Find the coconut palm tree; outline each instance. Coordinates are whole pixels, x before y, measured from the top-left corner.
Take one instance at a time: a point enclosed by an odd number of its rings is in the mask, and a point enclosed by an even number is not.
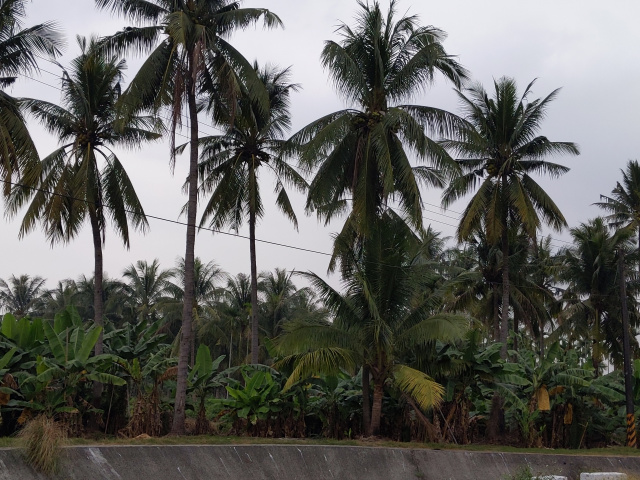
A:
[[[0,307],[6,311],[12,313],[17,319],[25,316],[40,315],[44,307],[44,300],[43,295],[45,294],[44,285],[46,280],[38,276],[32,277],[25,274],[17,277],[13,275],[6,281],[0,278]]]
[[[620,365],[622,360],[621,342],[622,334],[620,300],[620,286],[618,272],[618,249],[630,250],[633,232],[628,229],[621,229],[614,233],[610,232],[603,218],[599,217],[570,230],[574,245],[560,251],[564,266],[561,272],[561,279],[566,285],[563,295],[564,307],[559,319],[560,324],[556,335],[565,334],[570,341],[583,340],[591,343],[592,360],[595,376],[599,375],[601,365],[605,353],[611,354],[615,364]],[[637,323],[635,304],[634,290],[630,288],[627,292],[627,301],[630,307],[632,325]]]
[[[342,368],[353,370],[358,366],[363,366],[363,397],[364,419],[370,418],[369,434],[378,434],[382,412],[383,391],[388,384],[393,385],[405,394],[411,397],[423,408],[430,408],[439,402],[443,393],[442,387],[426,375],[402,362],[404,357],[438,339],[445,340],[462,337],[468,325],[468,319],[461,315],[441,313],[434,295],[425,295],[425,286],[431,282],[434,274],[432,265],[421,260],[423,245],[400,217],[388,210],[379,218],[362,252],[353,252],[354,258],[350,264],[351,274],[342,278],[347,290],[342,294],[313,272],[304,274],[335,318],[332,323],[304,322],[290,322],[278,342],[281,353],[288,354],[278,365],[294,367],[286,386],[313,375],[335,373]],[[369,375],[373,381],[373,402],[369,413]]]
[[[235,276],[229,276],[224,289],[222,301],[220,307],[221,316],[226,322],[228,326],[229,342],[229,366],[232,366],[233,356],[233,342],[235,337],[237,344],[235,358],[238,364],[245,363],[250,356],[249,347],[250,349],[251,311],[251,277],[243,273],[240,273]],[[246,348],[243,348],[242,341],[244,336],[246,339]]]
[[[290,319],[287,314],[289,313],[290,307],[298,293],[302,294],[306,289],[298,290],[291,279],[293,272],[289,272],[285,269],[276,268],[274,272],[262,272],[260,276],[259,289],[263,299],[262,306],[262,312],[265,324],[263,328],[267,335],[272,338],[276,337],[281,331],[283,324]]]
[[[102,278],[102,296],[101,300],[103,320],[104,324],[110,324],[120,328],[125,321],[128,311],[127,312],[128,293],[125,284],[118,279],[113,279],[104,274]],[[83,320],[90,321],[95,318],[95,290],[96,276],[88,277],[83,274],[74,283],[76,293],[73,299],[77,301],[77,308],[80,315]]]
[[[554,100],[560,90],[555,90],[545,98],[526,101],[534,82],[528,85],[522,96],[518,97],[516,82],[510,78],[504,77],[494,82],[495,94],[492,99],[479,83],[466,89],[468,96],[457,90],[468,123],[458,130],[455,137],[442,141],[441,145],[460,157],[457,161],[462,173],[452,181],[443,194],[442,204],[446,208],[459,199],[477,190],[462,214],[457,231],[458,241],[468,240],[477,230],[484,230],[490,244],[500,244],[502,252],[502,296],[500,340],[503,344],[502,355],[506,359],[509,322],[510,271],[509,266],[509,230],[518,226],[533,240],[543,222],[558,230],[567,224],[558,207],[531,175],[541,173],[556,177],[566,173],[569,168],[543,160],[548,156],[558,154],[579,154],[578,146],[569,142],[553,142],[537,134],[550,102]]]
[[[44,318],[54,318],[56,314],[70,307],[75,307],[78,303],[78,292],[76,282],[71,279],[58,280],[56,287],[47,291],[44,295],[45,309],[43,314]]]
[[[233,98],[239,93],[240,85],[243,81],[249,84],[266,107],[266,92],[260,90],[258,81],[250,64],[226,40],[233,31],[255,24],[262,17],[267,27],[281,26],[281,20],[267,9],[240,8],[240,2],[227,0],[96,0],[97,6],[122,14],[135,22],[135,26],[127,27],[104,41],[105,49],[121,52],[131,49],[150,53],[130,85],[123,106],[127,111],[150,107],[156,110],[165,107],[171,112],[172,122],[171,165],[175,160],[175,135],[177,126],[182,124],[182,115],[185,102],[189,124],[189,160],[186,246],[185,251],[185,292],[182,316],[183,334],[178,369],[174,418],[172,434],[184,434],[184,427],[188,361],[194,294],[195,248],[198,184],[198,97],[202,94],[219,98]]]
[[[450,132],[461,121],[454,115],[434,107],[401,104],[432,84],[438,72],[458,87],[468,74],[451,55],[447,54],[442,44],[446,34],[437,28],[419,26],[417,16],[396,17],[396,2],[392,0],[385,16],[378,2],[360,2],[355,28],[343,23],[337,30],[342,38],[340,42],[326,41],[320,58],[338,92],[353,107],[328,114],[306,126],[292,137],[293,144],[301,145],[300,161],[304,168],[316,171],[309,189],[306,205],[307,211],[314,211],[326,222],[345,211],[350,211],[343,234],[363,237],[369,234],[376,218],[383,213],[388,202],[396,200],[413,226],[422,227],[420,182],[439,187],[443,186],[443,171],[450,172],[456,168],[446,151],[427,136],[426,131],[431,130],[440,135]],[[411,166],[410,153],[415,154],[420,161],[428,161],[431,166]]]
[[[192,331],[187,337],[191,339],[191,343],[187,347],[191,355],[191,365],[195,360],[195,332],[202,318],[214,311],[216,302],[223,292],[219,284],[227,278],[227,274],[214,262],[203,263],[197,256],[195,262],[194,300],[193,307],[193,321],[191,325]],[[179,258],[176,267],[169,273],[173,280],[167,282],[166,290],[171,298],[162,301],[162,307],[165,314],[169,319],[178,317],[183,308],[186,290],[184,282],[185,259]],[[185,322],[181,322],[181,329],[185,328]],[[184,348],[181,341],[180,349]],[[184,332],[179,337],[184,338]]]
[[[151,117],[131,116],[123,124],[118,117],[115,106],[120,96],[122,75],[126,67],[126,63],[97,49],[96,41],[77,37],[81,54],[73,60],[69,71],[63,69],[61,105],[33,99],[22,99],[23,103],[48,131],[59,139],[61,146],[24,173],[21,183],[27,187],[14,189],[8,201],[8,210],[15,215],[23,205],[28,204],[19,232],[20,237],[27,234],[40,224],[52,245],[58,242],[68,243],[77,236],[88,218],[91,227],[94,249],[95,268],[93,312],[96,325],[103,326],[103,248],[107,226],[109,222],[128,249],[130,242],[130,225],[144,231],[148,225],[142,206],[122,163],[112,148],[120,146],[131,148],[138,147],[144,142],[161,138]],[[95,346],[96,355],[102,354],[102,333]]]
[[[637,160],[629,160],[625,170],[621,170],[622,178],[622,183],[617,182],[615,187],[612,191],[610,196],[600,195],[601,202],[595,204],[611,213],[606,218],[614,228],[626,228],[636,232],[638,236],[638,246],[640,249],[640,165]],[[638,265],[638,271],[640,274],[640,262]]]
[[[26,0],[0,0],[0,178],[5,182],[2,188],[4,195],[8,195],[11,189],[11,181],[17,178],[25,162],[38,161],[38,155],[25,123],[18,101],[6,93],[5,89],[13,84],[19,75],[29,75],[38,71],[37,56],[42,55],[54,57],[60,54],[62,41],[54,23],[47,22],[23,29],[22,22],[26,15],[25,8]]]
[[[127,291],[130,303],[135,311],[135,316],[138,322],[151,317],[157,318],[157,308],[168,293],[168,282],[172,274],[171,270],[161,270],[158,259],[154,259],[151,263],[141,260],[131,265],[124,270],[123,276],[127,281]]]
[[[225,129],[225,134],[203,138],[201,142],[204,146],[200,160],[201,192],[211,194],[202,214],[201,225],[208,221],[212,228],[219,229],[228,225],[237,231],[248,217],[251,273],[251,300],[252,332],[251,361],[258,364],[259,345],[258,326],[258,280],[256,250],[256,223],[265,214],[260,188],[260,173],[265,170],[272,173],[275,179],[276,205],[292,222],[297,230],[297,218],[284,185],[292,186],[303,192],[308,185],[303,177],[282,158],[283,137],[290,124],[289,104],[290,92],[297,90],[297,85],[289,83],[289,69],[280,70],[270,67],[260,69],[256,63],[253,67],[268,93],[269,101],[266,109],[248,92],[227,108],[229,113],[219,118],[218,124]]]

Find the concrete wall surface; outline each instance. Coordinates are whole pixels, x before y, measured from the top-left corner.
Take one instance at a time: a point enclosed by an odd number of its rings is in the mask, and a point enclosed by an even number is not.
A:
[[[479,452],[456,450],[402,449],[394,448],[304,445],[290,445],[184,446],[87,446],[66,448],[58,478],[78,480],[194,480],[198,479],[209,480],[410,480],[504,480],[527,464],[535,475],[562,475],[575,480],[584,472],[622,472],[640,476],[640,457],[630,457]],[[24,464],[18,449],[0,449],[0,480],[21,480],[44,479]]]

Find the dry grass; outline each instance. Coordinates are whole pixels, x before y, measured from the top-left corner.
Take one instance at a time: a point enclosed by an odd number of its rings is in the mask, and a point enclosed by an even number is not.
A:
[[[28,422],[25,426],[19,433],[19,443],[23,450],[27,463],[32,466],[35,470],[48,475],[55,473],[58,467],[61,453],[61,448],[66,442],[66,430],[52,419],[44,415],[39,415]]]

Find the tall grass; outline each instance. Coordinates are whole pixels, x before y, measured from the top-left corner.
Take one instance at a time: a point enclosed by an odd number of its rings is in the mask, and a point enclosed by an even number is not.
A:
[[[18,435],[27,463],[32,466],[35,470],[48,475],[55,473],[58,469],[61,455],[61,447],[66,443],[66,432],[64,428],[52,419],[44,415],[39,415],[28,422]]]

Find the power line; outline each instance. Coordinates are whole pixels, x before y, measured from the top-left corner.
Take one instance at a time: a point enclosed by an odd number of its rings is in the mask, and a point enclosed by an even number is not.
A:
[[[88,204],[96,204],[87,200],[74,197],[65,194],[54,192],[20,183],[2,179],[1,182],[14,186],[28,189],[76,201]],[[325,256],[332,256],[332,254],[302,247],[280,243],[278,242],[255,238],[256,242],[273,245]],[[251,238],[248,236],[207,227],[200,227],[194,225],[197,229],[249,240]],[[188,222],[184,222],[154,215],[144,214],[145,217],[156,220],[183,226],[189,226]],[[123,208],[123,212],[134,215],[142,215],[137,212]],[[105,205],[106,209],[111,207]]]
[[[540,291],[547,293],[552,293],[554,297],[559,296],[557,300],[565,302],[568,301],[579,301],[583,302],[591,298],[607,298],[611,297],[610,295],[598,294],[589,294],[586,299],[578,297],[563,297],[562,295],[555,294],[538,285],[521,285],[514,283],[510,283],[514,288],[525,289]],[[34,187],[16,182],[0,179],[1,182],[14,186],[28,189],[88,204],[95,204],[87,200],[74,197],[64,194],[50,191],[40,188]],[[296,246],[268,240],[256,238],[255,241],[261,243],[324,256],[333,256],[333,254],[303,247]],[[251,240],[248,236],[207,227],[197,227],[198,229],[242,239]],[[185,226],[189,226],[189,223],[154,215],[142,214],[147,218],[178,225]],[[368,261],[368,263],[397,268],[404,268],[404,266],[400,266],[377,262]],[[490,285],[502,285],[502,282],[490,281],[485,280],[484,283]],[[122,209],[127,213],[135,215],[140,215],[139,213],[126,209]],[[106,205],[105,208],[113,208]]]

